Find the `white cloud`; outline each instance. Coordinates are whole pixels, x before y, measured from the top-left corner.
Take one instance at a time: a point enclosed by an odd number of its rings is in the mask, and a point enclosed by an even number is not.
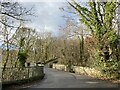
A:
[[[50,26],[45,26],[44,29],[45,30],[49,32],[54,31],[52,30],[55,29]]]
[[[57,2],[37,2],[39,3],[33,2],[35,3],[24,3],[24,6],[29,7],[33,5],[35,5],[35,9],[34,13],[35,12],[37,17],[32,17],[32,19],[31,17],[32,21],[31,23],[27,23],[27,26],[29,26],[36,29],[37,31],[42,32],[42,30],[44,30],[48,32],[48,31],[50,32],[57,33],[58,31],[59,26],[58,28],[58,26],[64,22],[64,19],[60,16],[62,16],[63,12],[62,12],[58,9],[64,4],[60,2],[59,3]]]

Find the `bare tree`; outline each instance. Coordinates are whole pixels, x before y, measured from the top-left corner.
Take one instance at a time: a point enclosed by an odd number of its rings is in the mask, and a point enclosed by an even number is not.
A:
[[[32,53],[28,53],[32,51],[33,53],[33,48],[36,36],[35,38],[35,30],[31,29],[32,28],[23,27],[19,29],[16,33],[13,39],[14,39],[14,45],[16,45],[18,49],[18,58],[15,64],[15,68],[16,66],[18,59],[20,63],[23,62],[22,65],[24,66],[27,59],[27,56],[30,56],[28,55]],[[20,58],[22,58],[21,55],[24,55],[25,59],[25,61],[22,61],[24,60]]]
[[[7,1],[9,2],[0,1],[0,28],[1,26],[0,32],[2,32],[1,36],[2,35],[4,37],[2,42],[3,42],[5,46],[6,44],[7,50],[7,54],[6,59],[4,65],[3,72],[5,69],[6,65],[8,61],[9,54],[10,38],[13,36],[11,35],[15,36],[14,35],[13,31],[14,33],[20,26],[21,22],[26,21],[25,18],[25,16],[32,15],[31,11],[30,13],[31,9],[29,10],[28,10],[21,5],[17,2]],[[12,31],[12,33],[8,33],[10,32]]]

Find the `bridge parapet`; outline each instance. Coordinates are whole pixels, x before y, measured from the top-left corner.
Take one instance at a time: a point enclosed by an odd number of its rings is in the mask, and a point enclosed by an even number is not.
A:
[[[19,67],[13,68],[9,67],[11,68],[7,67],[6,68],[2,75],[2,84],[16,83],[17,81],[21,81],[28,80],[32,78],[39,77],[43,77],[44,75],[43,67],[44,68],[43,66],[34,66],[30,67],[23,67],[25,68]]]

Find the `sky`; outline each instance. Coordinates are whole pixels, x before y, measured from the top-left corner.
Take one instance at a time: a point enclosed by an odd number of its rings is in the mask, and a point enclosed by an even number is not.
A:
[[[25,25],[32,28],[37,30],[39,32],[43,32],[45,31],[50,32],[57,36],[58,34],[59,36],[59,32],[60,26],[64,26],[66,21],[66,18],[61,17],[64,16],[71,17],[77,20],[75,21],[78,21],[79,17],[75,17],[77,16],[72,14],[73,13],[68,13],[64,11],[61,11],[60,8],[63,7],[63,8],[69,5],[68,4],[66,1],[66,0],[14,0],[12,1],[17,1],[21,3],[22,5],[28,9],[31,9],[29,8],[33,7],[33,13],[35,13],[35,18],[34,16],[29,18],[31,21],[32,22],[26,22]],[[82,5],[84,5],[84,2],[88,2],[90,0],[76,0],[74,1],[81,2]],[[72,0],[67,0],[69,1],[70,1]]]
[[[34,13],[35,16],[31,16],[26,18],[32,20],[27,22],[26,23],[25,21],[24,26],[29,27],[36,30],[36,31],[41,32],[46,32],[44,31],[50,32],[54,35],[57,36],[59,35],[59,31],[60,27],[64,26],[66,22],[66,18],[63,18],[64,14],[65,15],[68,17],[74,17],[73,14],[68,13],[64,11],[60,10],[60,8],[65,7],[68,5],[66,1],[67,0],[12,0],[14,3],[14,1],[18,1],[19,3],[23,5],[23,7],[24,7],[29,10],[30,9],[33,7],[32,12],[30,13]],[[3,1],[7,1],[9,0],[5,0]],[[1,41],[0,43],[1,45]]]
[[[79,18],[75,16],[77,15],[73,15],[72,13],[65,12],[67,11],[63,11],[59,8],[64,8],[68,6],[69,6],[67,2],[66,1],[66,0],[18,0],[22,5],[28,9],[31,9],[29,8],[33,7],[33,13],[35,13],[35,17],[33,16],[34,17],[30,17],[31,21],[32,22],[26,22],[25,25],[34,29],[35,29],[40,32],[46,31],[51,32],[56,36],[60,35],[59,34],[59,30],[61,26],[64,26],[67,19],[68,18],[64,18],[63,16],[70,17],[73,19],[79,20],[77,19]],[[80,0],[76,0],[76,1],[80,1]],[[84,0],[85,2],[87,0]],[[71,0],[68,0],[69,1]],[[83,1],[83,0],[81,0],[82,1]]]
[[[72,14],[74,13],[69,13],[60,9],[60,8],[64,8],[68,6],[68,2],[67,4],[66,0],[11,0],[14,1],[12,2],[17,1],[24,7],[29,10],[29,9],[33,8],[31,12],[32,14],[33,12],[35,16],[25,17],[30,20],[32,21],[25,22],[23,26],[32,28],[33,29],[34,29],[39,32],[51,32],[53,35],[58,36],[59,36],[59,29],[62,27],[64,27],[66,22],[67,18],[62,17],[64,16],[69,17],[76,19],[77,22],[78,18],[79,17],[75,17],[77,16]],[[5,0],[3,1],[7,1],[9,0]]]
[[[46,31],[51,32],[56,35],[60,34],[59,33],[59,29],[61,25],[62,27],[65,23],[66,19],[61,16],[66,15],[70,16],[68,15],[70,14],[66,14],[66,12],[60,10],[60,8],[65,6],[66,3],[64,2],[49,2],[45,1],[41,2],[22,2],[22,5],[27,8],[30,9],[32,7],[33,7],[32,12],[36,15],[29,18],[31,20],[30,22],[26,22],[25,25],[29,27],[33,28],[40,32]]]

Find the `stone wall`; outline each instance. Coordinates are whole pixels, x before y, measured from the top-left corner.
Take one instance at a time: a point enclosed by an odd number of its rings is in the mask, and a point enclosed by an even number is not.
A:
[[[100,71],[96,70],[93,68],[83,67],[77,66],[73,66],[72,68],[73,72],[75,72],[77,74],[81,74],[88,75],[94,77],[101,77],[102,75]],[[69,70],[67,66],[66,65],[58,64],[53,64],[53,68],[56,69],[60,70],[67,71]]]
[[[66,71],[66,65],[58,64],[53,64],[53,66],[52,66],[54,69]]]
[[[101,72],[93,68],[83,67],[77,66],[75,66],[74,65],[73,70],[76,74],[82,74],[91,76],[96,77],[98,77],[102,76]]]
[[[32,66],[34,67],[29,67],[19,68],[21,67],[17,68],[19,67],[15,68],[9,68],[7,67],[3,73],[2,78],[2,83],[8,82],[12,82],[20,80],[29,79],[35,77],[39,77],[44,76],[44,73],[43,68],[45,67],[41,66]]]

